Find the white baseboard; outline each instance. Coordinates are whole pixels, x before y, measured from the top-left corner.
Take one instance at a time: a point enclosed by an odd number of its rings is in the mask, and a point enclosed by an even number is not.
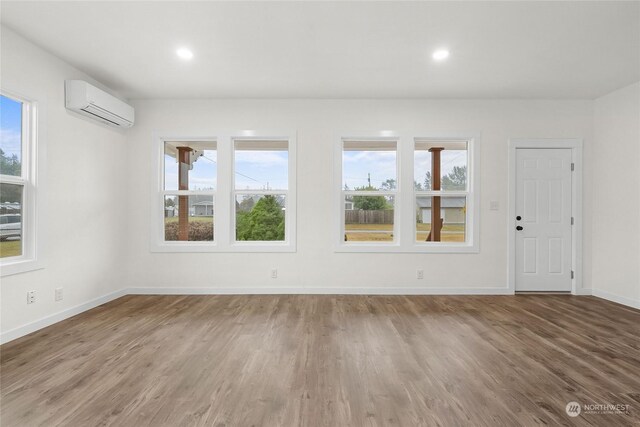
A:
[[[640,301],[618,295],[601,290],[597,289],[593,289],[593,296],[595,296],[604,299],[640,310]]]
[[[45,317],[35,321],[0,334],[0,345],[21,337],[76,315],[118,298],[127,294],[127,289],[122,289],[75,306]]]
[[[428,288],[406,287],[383,287],[361,288],[318,288],[314,287],[304,288],[242,288],[219,288],[213,287],[207,288],[137,287],[128,289],[128,294],[149,295],[235,295],[267,294],[276,295],[286,294],[319,295],[325,294],[330,295],[513,295],[514,291],[504,287],[486,288]]]
[[[581,289],[577,289],[574,294],[574,295],[583,296],[589,296],[593,295],[592,289],[590,288],[583,288]]]

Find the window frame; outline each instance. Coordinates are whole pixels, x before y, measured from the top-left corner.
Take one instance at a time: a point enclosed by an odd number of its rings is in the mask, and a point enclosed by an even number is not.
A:
[[[174,142],[176,139],[164,139],[162,145],[162,154],[161,177],[162,207],[161,211],[162,217],[161,225],[162,241],[167,247],[175,246],[178,248],[186,243],[196,246],[205,246],[216,245],[216,229],[216,211],[218,186],[217,183],[219,175],[218,167],[216,167],[216,186],[215,190],[165,190],[165,183],[165,144],[168,142]],[[186,242],[178,241],[169,241],[165,240],[165,223],[164,216],[165,200],[166,196],[195,196],[193,195],[211,196],[213,200],[213,241],[190,241]],[[216,145],[216,153],[218,149],[217,145],[218,143],[215,138],[181,138],[177,141],[186,142],[193,142],[212,143]]]
[[[379,136],[374,138],[344,137],[340,139],[340,183],[341,203],[342,209],[340,209],[340,239],[343,247],[364,248],[382,248],[399,247],[400,242],[399,233],[399,215],[400,209],[398,209],[401,184],[400,173],[400,142],[398,138],[392,137],[383,137]],[[345,142],[366,144],[368,142],[386,142],[395,144],[396,162],[396,175],[395,173],[396,186],[395,190],[362,191],[354,190],[345,190],[342,184],[343,176],[342,172],[344,147]],[[392,234],[394,239],[390,242],[377,242],[357,241],[345,242],[344,237],[346,233],[345,214],[346,196],[390,196],[394,198],[394,221]],[[362,151],[368,151],[364,147]]]
[[[153,183],[151,211],[150,252],[194,252],[238,252],[242,253],[259,252],[296,252],[296,132],[252,131],[212,132],[206,135],[190,136],[168,133],[156,133],[153,137],[156,168],[156,178]],[[280,193],[280,190],[235,190],[235,142],[243,140],[270,141],[286,141],[288,146],[288,189],[286,193],[285,241],[235,241],[235,193],[268,194]],[[212,191],[194,191],[198,194],[211,194],[214,199],[214,241],[164,241],[164,193],[176,194],[193,192],[190,190],[172,190],[164,191],[164,142],[177,140],[188,142],[216,142],[217,158],[217,166],[216,189]]]
[[[291,226],[292,216],[290,206],[290,193],[292,184],[292,180],[290,175],[292,170],[291,151],[291,143],[289,138],[268,138],[253,136],[231,137],[232,158],[231,165],[232,169],[231,178],[231,225],[230,229],[231,233],[231,245],[238,249],[261,249],[268,248],[289,248],[291,245],[291,236],[295,227],[295,220],[293,228]],[[270,142],[287,142],[287,156],[288,166],[287,177],[288,185],[286,190],[257,190],[247,189],[243,190],[235,188],[236,180],[236,142],[242,142],[245,141],[255,141],[266,145]],[[236,239],[237,216],[235,209],[236,197],[240,195],[280,195],[285,197],[285,236],[283,241],[240,241]],[[262,151],[258,149],[254,151]],[[295,208],[293,213],[295,216]]]
[[[44,144],[42,136],[38,131],[43,127],[43,120],[39,104],[33,97],[20,95],[10,90],[0,89],[0,94],[15,101],[22,103],[21,146],[21,176],[0,175],[0,183],[18,185],[23,186],[21,216],[21,236],[22,254],[14,257],[0,258],[0,277],[8,276],[44,268],[44,263],[42,249],[44,245],[43,237],[44,215],[44,208],[41,194],[44,192]]]
[[[408,132],[386,131],[387,130],[355,133],[344,132],[335,136],[334,151],[334,241],[334,252],[345,252],[416,253],[479,253],[480,202],[480,170],[479,157],[480,138],[479,133],[438,133],[419,131]],[[362,242],[344,242],[344,201],[342,183],[342,155],[344,141],[384,141],[393,140],[397,141],[397,183],[394,222],[394,243]],[[417,193],[436,193],[431,191],[419,191],[414,188],[414,155],[416,143],[430,140],[446,142],[451,141],[467,141],[467,191],[462,192],[446,191],[439,193],[443,196],[467,195],[465,235],[465,242],[417,242],[415,210],[416,197]]]

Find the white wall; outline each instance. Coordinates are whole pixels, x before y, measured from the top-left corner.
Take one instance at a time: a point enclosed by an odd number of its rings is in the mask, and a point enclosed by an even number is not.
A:
[[[494,291],[507,286],[507,220],[507,140],[512,137],[583,138],[586,146],[592,143],[593,101],[558,101],[348,100],[135,100],[137,124],[128,134],[129,161],[127,219],[131,231],[127,245],[130,286],[174,289],[201,288],[258,291],[278,290],[347,292],[365,288],[403,291],[427,287],[432,292],[473,292],[485,287]],[[334,136],[337,131],[367,131],[392,130],[410,132],[413,128],[436,133],[482,133],[481,159],[480,254],[370,254],[334,253],[332,245],[333,228],[332,167]],[[205,134],[215,135],[217,129],[231,130],[252,129],[298,129],[298,253],[259,254],[203,253],[190,254],[150,253],[149,248],[149,206],[151,198],[151,180],[156,179],[156,171],[152,164],[152,136],[154,132],[190,136]],[[489,200],[499,200],[500,211],[489,211]],[[425,277],[422,281],[415,278],[417,268],[424,268]],[[278,279],[269,279],[270,268],[278,268]],[[589,232],[588,208],[586,214],[585,233]],[[591,202],[586,194],[585,207]]]
[[[1,339],[6,340],[16,335],[16,328],[20,328],[20,334],[46,323],[46,319],[61,319],[56,313],[73,311],[73,307],[83,304],[122,288],[125,239],[126,178],[122,172],[125,167],[126,147],[124,133],[74,116],[64,108],[64,79],[91,80],[88,76],[30,43],[5,27],[1,27],[1,89],[37,100],[45,122],[39,130],[46,145],[46,215],[44,237],[45,269],[1,278]],[[37,290],[36,304],[26,305],[27,290]],[[55,287],[64,287],[64,300],[59,302],[54,301]]]
[[[595,100],[594,111],[593,180],[591,189],[593,198],[592,216],[593,226],[591,272],[594,294],[606,298],[640,308],[640,93],[640,81]]]

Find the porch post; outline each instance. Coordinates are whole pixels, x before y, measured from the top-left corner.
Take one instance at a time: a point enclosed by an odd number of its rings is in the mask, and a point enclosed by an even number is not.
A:
[[[188,190],[188,177],[190,165],[189,158],[192,149],[188,147],[177,147],[178,169],[178,190]],[[189,215],[188,196],[178,195],[179,203],[178,230],[178,241],[187,241],[189,232]]]
[[[429,236],[431,241],[441,241],[441,196],[433,196],[431,206],[431,230]],[[442,147],[433,147],[428,150],[432,155],[432,174],[431,178],[432,188],[433,191],[441,191],[441,151],[445,149]]]

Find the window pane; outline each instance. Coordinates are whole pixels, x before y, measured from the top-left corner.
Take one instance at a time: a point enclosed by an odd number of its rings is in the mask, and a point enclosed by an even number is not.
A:
[[[395,190],[397,181],[396,170],[396,142],[382,141],[361,142],[345,141],[343,145],[342,185],[344,190],[374,191],[379,190]]]
[[[181,196],[171,195],[165,197],[164,209],[165,241],[180,241],[184,240],[193,241],[210,241],[214,240],[214,210],[215,212],[214,199],[212,196],[199,195]],[[183,215],[180,215],[182,207]]]
[[[235,188],[239,190],[288,190],[288,141],[235,141]]]
[[[217,154],[215,142],[173,142],[165,142],[164,153],[164,173],[165,177],[164,190],[215,190],[216,186],[217,168]],[[186,160],[180,168],[179,159]],[[179,177],[182,172],[182,183]]]
[[[466,197],[417,196],[416,199],[416,242],[436,241],[447,242],[465,242],[466,212]],[[432,230],[432,206],[438,203],[438,199],[440,204],[440,217],[442,224],[439,238],[436,232],[433,236],[429,236]]]
[[[11,184],[0,184],[0,258],[18,256],[22,255],[22,210],[23,186]]]
[[[1,95],[0,97],[0,174],[15,176],[21,176],[22,137],[22,103]]]
[[[286,199],[284,195],[266,195],[246,194],[246,195],[236,195],[236,241],[285,241],[285,201]]]
[[[344,226],[345,232],[344,240],[347,242],[390,242],[394,241],[394,196],[349,196],[345,197],[345,222]]]
[[[419,191],[423,190],[427,191],[434,190],[431,177],[432,171],[432,152],[428,151],[431,149],[444,148],[440,153],[441,185],[440,191],[466,191],[467,187],[467,142],[457,142],[417,141],[414,157],[414,183],[415,189]]]

